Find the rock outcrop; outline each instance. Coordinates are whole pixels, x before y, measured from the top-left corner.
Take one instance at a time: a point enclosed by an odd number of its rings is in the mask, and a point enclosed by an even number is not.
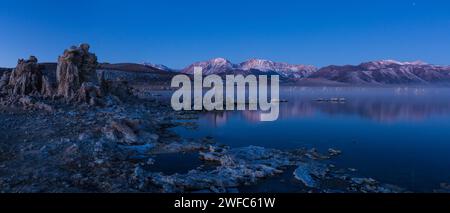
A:
[[[90,45],[86,44],[82,44],[78,47],[74,46],[64,51],[63,55],[59,57],[56,73],[57,83],[57,87],[56,94],[70,101],[85,102],[95,105],[103,95],[103,92],[101,87],[101,83],[97,76],[96,69],[98,64],[96,55],[89,52]]]
[[[42,72],[42,67],[38,64],[38,60],[35,56],[30,56],[28,60],[19,59],[16,68],[11,72],[5,72],[0,81],[0,89],[11,95],[50,95],[48,81],[45,77]]]
[[[99,69],[99,65],[95,54],[89,52],[90,46],[86,43],[79,46],[73,46],[65,51],[58,59],[58,64],[48,63],[39,64],[37,58],[31,55],[28,60],[20,59],[15,69],[11,71],[6,69],[1,71],[0,84],[0,94],[6,97],[1,100],[9,100],[3,103],[7,105],[17,103],[21,104],[18,100],[24,96],[30,96],[30,98],[50,98],[72,103],[87,103],[93,106],[103,106],[121,102],[129,99],[133,96],[131,88],[128,85],[126,80],[106,79],[105,74],[107,71]]]

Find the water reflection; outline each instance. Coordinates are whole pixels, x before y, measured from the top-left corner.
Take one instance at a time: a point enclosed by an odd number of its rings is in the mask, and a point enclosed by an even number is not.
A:
[[[419,122],[433,116],[437,116],[450,114],[450,90],[446,89],[420,88],[377,88],[373,89],[367,88],[285,88],[281,90],[281,97],[289,102],[280,104],[280,115],[279,119],[292,119],[308,117],[312,117],[320,113],[332,116],[355,116],[383,123],[388,123],[400,121]],[[225,124],[230,117],[239,116],[250,122],[260,122],[260,111],[245,111],[239,112],[221,111],[217,112],[207,113],[204,118],[212,124],[218,126]],[[341,97],[347,100],[344,102],[322,102],[316,100],[322,98],[329,99],[334,97]]]
[[[340,167],[355,168],[364,176],[372,177],[383,182],[395,184],[414,191],[429,192],[438,188],[441,182],[450,182],[450,161],[448,157],[450,153],[450,89],[415,88],[294,88],[286,87],[281,90],[280,97],[289,101],[280,105],[280,118],[274,122],[261,122],[259,112],[255,111],[228,111],[204,113],[199,120],[199,127],[194,131],[178,130],[182,136],[197,138],[211,135],[218,143],[236,147],[253,145],[281,149],[289,149],[303,147],[314,147],[324,151],[331,147],[342,150],[344,154],[335,160],[336,165]],[[321,102],[314,101],[320,98],[329,99],[334,97],[346,99],[345,103]]]

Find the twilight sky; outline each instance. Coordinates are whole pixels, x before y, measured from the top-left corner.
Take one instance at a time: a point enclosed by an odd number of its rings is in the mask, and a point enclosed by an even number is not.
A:
[[[162,64],[175,68],[182,68],[193,62],[218,57],[227,58],[236,63],[252,58],[261,58],[284,62],[322,66],[332,64],[354,64],[365,61],[384,59],[394,59],[402,61],[422,60],[430,63],[450,65],[450,2],[442,0],[402,0],[352,1],[348,0],[332,1],[319,0],[301,1],[278,0],[274,1],[252,0],[194,1],[172,0],[148,1],[128,0],[124,1],[108,0],[81,0],[73,1],[39,0],[6,1],[0,0],[0,67],[14,67],[18,58],[36,55],[41,62],[55,61],[65,48],[83,42],[89,43],[101,62],[148,62]]]

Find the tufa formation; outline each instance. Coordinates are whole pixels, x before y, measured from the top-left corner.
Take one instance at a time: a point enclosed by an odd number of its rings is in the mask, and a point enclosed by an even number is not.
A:
[[[0,88],[7,93],[13,95],[23,95],[46,96],[52,96],[52,90],[48,80],[46,76],[42,72],[43,67],[38,64],[38,59],[34,56],[30,56],[28,60],[23,59],[19,59],[16,68],[11,72],[5,72],[0,81]]]
[[[94,54],[89,52],[90,45],[86,44],[82,44],[78,47],[74,46],[64,51],[63,55],[58,58],[58,63],[56,72],[57,86],[56,95],[61,96],[70,101],[83,102],[87,102],[95,106],[103,96],[100,80],[98,79],[96,69],[98,65],[97,58]]]
[[[43,98],[60,99],[67,102],[76,103],[87,103],[91,105],[102,105],[107,104],[113,100],[125,99],[131,97],[131,91],[126,82],[108,81],[104,80],[104,71],[98,69],[98,62],[95,54],[89,52],[90,46],[86,43],[79,46],[73,46],[65,51],[58,59],[56,70],[47,70],[44,64],[39,64],[37,58],[32,56],[27,60],[19,59],[16,68],[11,71],[4,71],[0,81],[0,93],[12,103],[20,97],[29,96],[35,98]]]

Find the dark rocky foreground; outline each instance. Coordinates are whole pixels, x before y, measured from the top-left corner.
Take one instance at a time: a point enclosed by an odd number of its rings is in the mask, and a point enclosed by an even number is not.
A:
[[[339,150],[330,149],[327,154],[322,154],[313,149],[278,150],[255,146],[236,148],[232,148],[215,143],[213,138],[190,140],[180,137],[172,131],[172,127],[181,126],[188,128],[195,127],[196,112],[174,112],[167,101],[153,97],[148,97],[127,81],[128,75],[101,69],[94,54],[89,52],[89,45],[84,44],[77,47],[68,48],[60,57],[54,71],[38,63],[37,57],[31,57],[27,60],[19,60],[16,69],[5,71],[0,80],[0,187],[1,192],[238,192],[241,186],[256,185],[265,179],[277,176],[295,167],[292,175],[305,187],[298,192],[404,192],[403,189],[371,179],[348,174],[347,170],[338,168],[331,163],[333,158],[341,154]],[[193,167],[188,170],[169,174],[154,168],[163,164],[171,168],[170,156],[176,156],[185,153],[195,154],[200,160],[199,166],[192,162]],[[109,76],[120,76],[119,79],[106,78]],[[170,158],[159,158],[164,155]]]

